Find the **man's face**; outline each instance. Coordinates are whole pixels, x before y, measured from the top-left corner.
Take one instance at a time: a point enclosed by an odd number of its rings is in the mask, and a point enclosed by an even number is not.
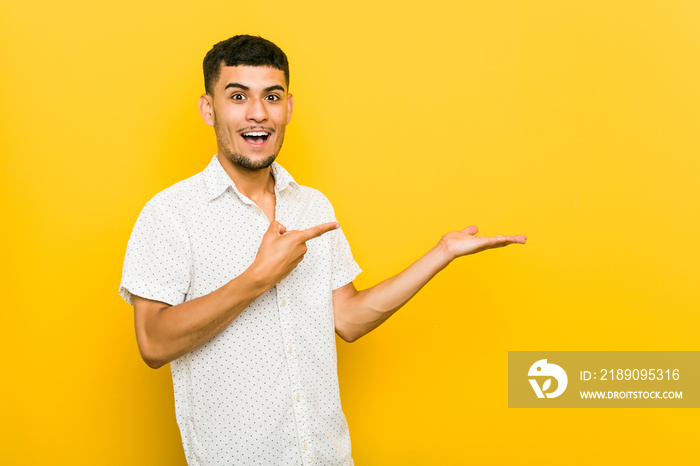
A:
[[[257,170],[269,167],[279,153],[284,139],[285,129],[291,118],[293,106],[292,95],[288,94],[283,71],[269,67],[237,66],[222,66],[220,75],[214,89],[214,96],[204,95],[202,99],[208,99],[209,108],[205,106],[202,115],[206,123],[214,126],[219,154],[224,155],[238,166],[251,170]],[[199,111],[203,111],[201,99]],[[205,115],[207,108],[211,110],[209,114]]]

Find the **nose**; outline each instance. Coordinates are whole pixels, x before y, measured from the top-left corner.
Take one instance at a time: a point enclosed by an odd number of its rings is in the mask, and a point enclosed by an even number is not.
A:
[[[267,120],[268,116],[267,111],[263,102],[261,99],[251,99],[250,104],[247,110],[247,119],[251,121],[259,122],[263,122]]]

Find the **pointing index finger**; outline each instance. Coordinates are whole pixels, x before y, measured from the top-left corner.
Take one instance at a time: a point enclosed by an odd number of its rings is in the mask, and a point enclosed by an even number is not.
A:
[[[336,222],[330,222],[311,227],[305,230],[300,231],[303,241],[305,242],[322,235],[328,232],[339,228],[339,224]]]

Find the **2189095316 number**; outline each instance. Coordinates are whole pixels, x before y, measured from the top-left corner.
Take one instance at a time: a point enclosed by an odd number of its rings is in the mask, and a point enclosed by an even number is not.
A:
[[[661,381],[665,380],[670,381],[677,381],[681,377],[678,369],[624,369],[602,369],[600,380],[657,380]]]

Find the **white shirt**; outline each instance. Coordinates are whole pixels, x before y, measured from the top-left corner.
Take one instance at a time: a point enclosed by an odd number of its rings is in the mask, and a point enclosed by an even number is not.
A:
[[[308,250],[300,264],[272,289],[257,298],[227,328],[202,346],[171,363],[177,417],[188,465],[352,465],[348,427],[340,404],[331,291],[351,282],[361,270],[354,260],[344,234],[338,229],[307,242]],[[131,304],[131,294],[174,305],[211,293],[245,271],[253,261],[270,222],[260,208],[238,190],[215,156],[204,171],[165,190],[146,204],[137,221],[127,247],[120,293]],[[293,231],[336,220],[330,203],[319,191],[298,185],[286,171],[275,162],[271,168],[275,180],[276,220]]]

